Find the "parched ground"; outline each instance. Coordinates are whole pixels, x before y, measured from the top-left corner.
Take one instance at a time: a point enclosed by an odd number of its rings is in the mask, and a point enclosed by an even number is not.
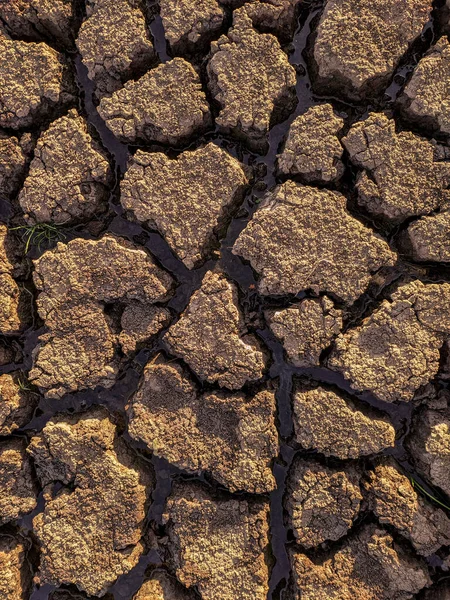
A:
[[[0,0],[0,600],[450,600],[450,0]]]

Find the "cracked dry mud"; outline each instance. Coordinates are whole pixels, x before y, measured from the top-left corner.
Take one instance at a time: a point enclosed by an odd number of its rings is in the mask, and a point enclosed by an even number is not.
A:
[[[0,0],[0,600],[450,600],[450,531],[450,0]]]

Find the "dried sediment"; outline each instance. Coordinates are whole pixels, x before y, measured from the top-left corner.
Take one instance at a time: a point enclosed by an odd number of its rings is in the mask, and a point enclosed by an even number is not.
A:
[[[175,578],[170,576],[165,570],[155,570],[152,574],[150,579],[145,582],[133,598],[133,600],[195,600],[199,598],[194,591],[184,588]]]
[[[415,261],[422,262],[450,262],[450,209],[439,213],[423,217],[411,223],[402,237],[402,247]]]
[[[14,537],[11,535],[2,535],[0,538],[0,597],[9,600],[23,600],[29,592],[31,587],[32,574],[26,558],[26,549],[25,542],[19,537]]]
[[[17,429],[24,426],[31,418],[38,401],[38,395],[24,386],[20,384],[22,374],[17,373],[8,373],[0,375],[0,435],[9,435]]]
[[[34,509],[36,505],[37,489],[34,480],[34,475],[30,460],[26,452],[26,441],[22,438],[12,438],[0,442],[0,525],[7,523],[20,518]]]
[[[25,174],[28,161],[28,156],[32,143],[30,134],[24,134],[19,138],[15,136],[10,136],[0,133],[0,195],[10,197],[15,195],[19,189]]]
[[[14,276],[19,268],[18,249],[6,225],[0,223],[0,330],[2,334],[10,335],[18,333],[26,327],[26,315],[21,298],[21,292]]]

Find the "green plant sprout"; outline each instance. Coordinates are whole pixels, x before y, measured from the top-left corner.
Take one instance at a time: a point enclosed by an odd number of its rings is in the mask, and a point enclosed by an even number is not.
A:
[[[428,492],[416,481],[411,477],[410,479],[412,486],[424,495],[433,501],[447,510],[450,511],[450,507]]]
[[[25,254],[27,254],[31,245],[37,246],[38,250],[41,250],[42,245],[49,245],[55,241],[60,241],[66,238],[66,235],[58,226],[47,223],[40,223],[30,226],[20,226],[11,228],[11,231],[22,231],[21,236],[22,240],[25,241]]]

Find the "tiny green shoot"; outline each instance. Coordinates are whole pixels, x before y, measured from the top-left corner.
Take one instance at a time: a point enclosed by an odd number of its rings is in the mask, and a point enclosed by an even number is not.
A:
[[[25,254],[27,254],[31,246],[36,246],[40,252],[42,245],[48,246],[55,241],[60,241],[66,238],[66,235],[58,226],[47,223],[40,223],[30,226],[20,226],[11,228],[11,231],[20,231],[22,240],[25,242]]]
[[[441,501],[435,496],[426,491],[418,482],[411,477],[410,479],[412,486],[416,489],[421,493],[433,501],[447,510],[450,511],[450,507]]]

